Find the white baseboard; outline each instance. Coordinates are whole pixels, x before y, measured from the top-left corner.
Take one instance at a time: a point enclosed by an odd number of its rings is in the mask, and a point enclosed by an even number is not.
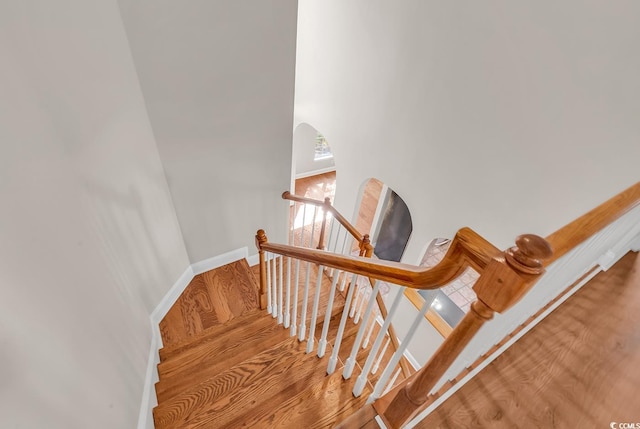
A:
[[[194,276],[219,267],[248,257],[248,248],[244,247],[202,261],[191,264],[191,268]]]
[[[252,267],[259,264],[259,254],[257,254],[249,256],[246,258],[250,267]]]
[[[157,365],[159,362],[159,356],[158,352],[159,346],[159,330],[152,327],[152,336],[145,379],[145,383],[143,391],[141,408],[139,414],[137,429],[155,429],[152,411],[157,404],[154,388],[155,384],[158,380]]]
[[[141,406],[138,422],[137,429],[154,429],[154,424],[152,410],[157,404],[154,387],[158,380],[157,365],[159,361],[159,355],[158,351],[163,345],[159,328],[159,324],[195,276],[202,273],[236,261],[248,257],[248,248],[244,247],[190,265],[177,280],[150,315],[150,322],[152,333],[149,355]],[[252,258],[258,259],[256,254]]]
[[[324,168],[307,172],[300,173],[295,175],[295,179],[299,179],[313,176],[322,174],[333,171],[336,171],[336,167],[334,166]]]

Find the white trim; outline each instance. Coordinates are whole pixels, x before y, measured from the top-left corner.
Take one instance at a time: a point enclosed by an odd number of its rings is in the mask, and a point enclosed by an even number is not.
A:
[[[408,361],[416,371],[422,368],[422,367],[412,354],[410,352],[407,348],[403,354],[403,355]]]
[[[438,407],[478,373],[488,365],[506,350],[514,343],[528,332],[548,315],[588,282],[601,271],[601,267],[597,266],[593,271],[568,292],[554,303],[509,340],[484,360],[475,368],[466,375],[458,382],[456,383],[430,405],[407,424],[406,429],[412,428]]]
[[[640,250],[640,234],[634,238],[634,239],[631,245],[630,246],[630,250],[634,251],[635,252],[639,252]]]
[[[159,362],[159,356],[158,352],[160,339],[159,330],[154,328],[152,323],[152,335],[149,354],[141,405],[138,422],[137,429],[154,429],[153,409],[157,404],[157,399],[155,395],[154,387],[158,379],[157,365]]]
[[[248,248],[244,247],[202,261],[191,264],[191,268],[194,276],[219,267],[248,257]]]
[[[248,263],[250,267],[252,267],[259,264],[259,254],[256,254],[249,256],[246,258]]]
[[[319,169],[301,173],[297,173],[295,176],[296,181],[298,179],[309,177],[326,173],[333,171],[337,171],[336,170],[335,164],[334,166],[331,166]]]
[[[191,266],[189,266],[170,289],[150,315],[152,326],[157,326],[185,289],[193,278],[194,274]]]

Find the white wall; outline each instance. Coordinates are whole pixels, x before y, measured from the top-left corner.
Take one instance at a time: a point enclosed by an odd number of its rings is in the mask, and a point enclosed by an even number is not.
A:
[[[116,2],[88,0],[30,1],[18,0],[0,2],[0,247],[0,428],[40,429],[133,428],[137,422],[150,343],[149,314],[189,263],[142,97]]]
[[[296,0],[196,0],[187,2],[119,0],[123,17],[154,132],[191,262],[195,262],[245,246],[253,250],[256,229],[264,228],[271,240],[285,242],[288,205],[279,196],[290,187],[297,4]]]
[[[293,134],[293,155],[295,176],[298,178],[310,176],[335,169],[335,165],[333,157],[315,160],[315,145],[318,132],[315,128],[308,124],[302,123],[297,126]]]
[[[640,25],[640,3],[631,1],[578,1],[548,2],[530,1],[446,2],[415,0],[400,2],[357,0],[349,2],[300,0],[297,56],[296,123],[307,122],[320,129],[331,143],[340,177],[335,206],[343,212],[350,212],[363,179],[376,176],[403,197],[411,211],[415,227],[404,260],[415,264],[423,247],[435,237],[451,237],[459,227],[470,226],[500,248],[509,247],[517,235],[530,231],[545,236],[640,179],[638,164],[640,157]]]

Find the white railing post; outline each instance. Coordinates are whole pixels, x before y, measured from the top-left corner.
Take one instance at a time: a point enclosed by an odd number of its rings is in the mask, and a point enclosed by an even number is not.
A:
[[[367,329],[367,325],[370,319],[375,298],[379,290],[380,281],[376,281],[373,288],[371,298],[368,303],[362,323],[359,329],[349,357],[346,362],[343,374],[343,379],[349,379],[351,376],[356,363],[356,359],[364,334]]]
[[[326,349],[328,332],[334,300],[338,277],[340,272],[334,271],[334,275],[333,277],[330,291],[328,304],[326,309],[325,316],[322,333],[318,345],[318,357],[323,357],[325,353]]]
[[[307,343],[306,353],[312,353],[314,346],[316,325],[317,321],[317,316],[322,286],[322,281],[324,266],[321,265],[318,270],[318,275],[315,294],[311,319],[309,330],[309,335]]]
[[[343,310],[339,327],[336,337],[333,350],[328,365],[327,372],[329,375],[334,372],[337,364],[338,354],[345,328],[348,317],[348,309],[351,303],[358,275],[352,273],[351,282]]]

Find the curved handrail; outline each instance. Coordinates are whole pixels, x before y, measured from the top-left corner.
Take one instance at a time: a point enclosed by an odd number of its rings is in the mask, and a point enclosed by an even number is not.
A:
[[[469,228],[462,228],[456,234],[448,251],[440,263],[431,268],[424,268],[396,262],[380,260],[373,260],[368,258],[334,254],[318,250],[279,244],[269,243],[263,230],[259,230],[256,237],[257,245],[259,249],[346,271],[417,289],[435,289],[449,282],[459,276],[466,268],[470,266],[480,271],[489,264],[492,258],[500,255],[501,251]]]
[[[368,240],[368,234],[362,234],[340,213],[331,205],[329,198],[327,198],[323,201],[313,199],[292,194],[288,191],[282,193],[282,198],[287,200],[309,204],[321,207],[327,212],[330,212],[335,219],[360,243],[361,250],[364,242]]]

